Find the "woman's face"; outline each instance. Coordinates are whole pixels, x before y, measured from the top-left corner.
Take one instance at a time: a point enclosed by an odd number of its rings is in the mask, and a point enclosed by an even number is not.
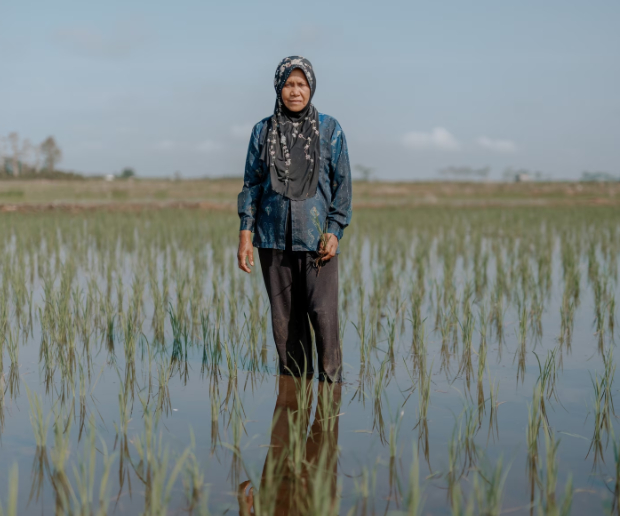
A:
[[[305,108],[309,101],[311,92],[310,87],[304,74],[300,69],[296,68],[290,74],[282,90],[281,97],[284,104],[290,111],[297,112]]]

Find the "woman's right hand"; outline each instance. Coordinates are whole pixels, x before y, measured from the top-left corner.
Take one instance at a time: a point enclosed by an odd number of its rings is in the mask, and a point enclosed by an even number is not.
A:
[[[249,263],[252,267],[254,266],[253,253],[253,247],[251,237],[251,230],[241,230],[239,237],[239,245],[237,257],[238,259],[238,268],[250,274],[251,270],[246,263],[246,258],[249,259]]]

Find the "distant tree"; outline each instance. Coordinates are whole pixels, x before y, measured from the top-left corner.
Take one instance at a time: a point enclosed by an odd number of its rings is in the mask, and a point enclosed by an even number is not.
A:
[[[7,139],[12,153],[11,158],[11,172],[14,177],[19,176],[20,172],[21,154],[21,150],[19,144],[19,136],[17,132],[11,132]]]
[[[611,182],[620,181],[620,176],[615,175],[606,171],[583,171],[582,174],[581,181],[588,182]]]
[[[131,167],[125,167],[122,171],[120,175],[121,178],[126,179],[132,178],[136,176],[135,170]]]
[[[42,150],[40,145],[30,145],[30,153],[33,158],[32,169],[36,175],[39,173],[41,168],[41,162]]]
[[[360,164],[356,164],[354,168],[359,172],[361,176],[363,181],[369,181],[371,176],[374,172],[374,168],[366,166]]]
[[[0,166],[1,168],[0,173],[4,174],[7,172],[6,169],[6,160],[7,154],[6,139],[4,136],[0,136]]]
[[[50,135],[40,146],[41,154],[43,158],[43,166],[46,171],[50,172],[54,172],[57,165],[62,159],[62,152],[56,143],[55,139]]]
[[[31,173],[33,169],[32,160],[34,154],[35,156],[34,148],[29,139],[25,138],[22,143],[20,153],[20,172]]]
[[[485,178],[489,175],[490,171],[490,167],[488,166],[480,168],[474,168],[466,166],[450,166],[438,170],[439,175],[445,175],[454,177],[473,178],[478,177]]]

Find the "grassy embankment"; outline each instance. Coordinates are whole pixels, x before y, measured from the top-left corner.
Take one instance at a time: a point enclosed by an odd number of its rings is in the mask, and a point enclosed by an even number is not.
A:
[[[152,179],[120,180],[113,181],[93,180],[72,181],[68,180],[12,181],[0,182],[0,210],[9,211],[30,209],[61,208],[75,209],[108,206],[123,208],[140,207],[146,204],[153,207],[175,205],[206,209],[216,208],[234,210],[236,205],[236,197],[242,186],[241,178],[225,179],[208,179],[175,181]],[[375,207],[449,204],[458,206],[503,205],[572,205],[596,204],[613,205],[620,204],[620,183],[575,183],[565,182],[543,183],[471,183],[435,182],[354,182],[353,198],[355,207]]]

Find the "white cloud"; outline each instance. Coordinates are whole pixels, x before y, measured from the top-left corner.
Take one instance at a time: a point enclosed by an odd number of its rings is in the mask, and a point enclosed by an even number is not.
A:
[[[442,127],[436,127],[430,132],[409,132],[404,135],[401,142],[407,147],[418,149],[434,149],[450,151],[458,150],[462,147],[460,143],[449,131]]]
[[[516,144],[510,140],[495,139],[491,139],[485,136],[480,136],[476,141],[479,146],[483,148],[497,152],[506,153],[511,153],[516,152],[517,148]]]
[[[249,139],[253,128],[255,124],[249,123],[242,123],[244,124],[233,125],[231,129],[231,135],[238,139]]]

